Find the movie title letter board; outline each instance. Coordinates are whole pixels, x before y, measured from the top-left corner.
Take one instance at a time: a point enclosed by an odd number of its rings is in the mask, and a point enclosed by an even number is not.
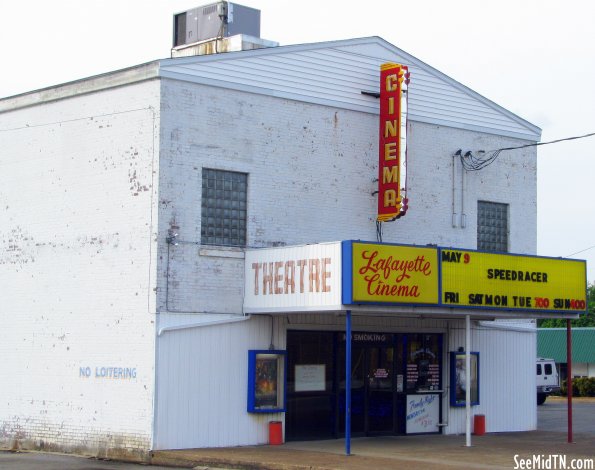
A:
[[[541,311],[582,313],[586,312],[586,261],[577,260],[480,252],[441,248],[440,252],[442,275],[442,304],[446,306],[456,306],[512,310]]]

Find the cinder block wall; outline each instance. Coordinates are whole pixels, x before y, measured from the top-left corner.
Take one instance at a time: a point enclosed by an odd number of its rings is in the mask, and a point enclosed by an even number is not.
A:
[[[35,448],[70,451],[101,456],[139,457],[139,450],[150,448],[152,415],[154,364],[155,261],[152,257],[155,187],[158,151],[159,81],[152,81],[40,104],[0,114],[0,282],[1,288],[0,317],[0,444],[3,448]]]
[[[167,303],[170,311],[186,312],[241,313],[243,262],[220,250],[206,250],[201,245],[201,172],[204,167],[248,173],[248,246],[253,247],[282,246],[349,239],[376,240],[375,222],[378,157],[378,116],[370,114],[163,79],[161,155],[162,167],[159,198],[161,234],[174,227],[183,243],[170,249],[170,271]],[[488,150],[525,144],[522,140],[416,122],[409,122],[409,213],[397,221],[383,224],[383,241],[419,245],[433,244],[475,249],[477,245],[477,200],[510,204],[510,252],[536,253],[536,148],[505,152],[490,166],[480,172],[467,172],[463,186],[460,160],[455,160],[454,189],[456,224],[453,228],[453,153],[457,150]],[[160,276],[160,293],[165,291],[164,276]],[[159,300],[160,310],[166,310],[162,295]],[[165,246],[161,246],[161,258],[167,257]],[[462,227],[461,216],[464,211],[466,224]]]

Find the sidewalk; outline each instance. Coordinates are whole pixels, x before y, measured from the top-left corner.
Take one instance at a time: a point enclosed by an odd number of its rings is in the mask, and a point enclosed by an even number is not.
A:
[[[278,446],[250,446],[244,447],[158,451],[153,452],[153,464],[177,466],[187,468],[196,467],[271,470],[342,470],[410,469],[414,470],[437,469],[511,469],[515,467],[515,454],[518,459],[532,458],[534,454],[546,458],[551,455],[566,456],[568,469],[572,458],[595,459],[595,435],[574,435],[574,443],[568,445],[566,433],[539,431],[527,432],[487,434],[483,436],[472,436],[472,447],[465,447],[465,435],[453,436],[434,435],[377,437],[351,439],[351,456],[345,456],[344,439],[322,441],[292,442]]]

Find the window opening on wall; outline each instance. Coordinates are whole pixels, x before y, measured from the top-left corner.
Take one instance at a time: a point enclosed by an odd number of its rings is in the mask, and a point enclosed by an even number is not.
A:
[[[247,196],[247,174],[236,172],[203,168],[202,173],[201,233],[201,243],[211,245],[236,246],[246,246]]]
[[[477,250],[496,252],[508,252],[508,204],[497,203],[484,201],[478,201],[477,224]]]

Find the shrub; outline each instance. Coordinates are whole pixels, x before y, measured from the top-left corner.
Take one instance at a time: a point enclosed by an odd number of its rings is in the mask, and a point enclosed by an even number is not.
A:
[[[562,396],[567,396],[567,390],[568,392],[567,383],[567,379],[563,379],[565,380],[562,380],[561,385],[560,392]],[[576,379],[573,379],[573,396],[577,396],[578,394],[578,389],[576,385]]]
[[[595,377],[578,377],[572,379],[573,389],[573,396],[580,397],[595,397]],[[561,389],[560,391],[561,395],[566,396],[567,394],[567,380],[563,380],[561,384]]]
[[[583,377],[577,380],[577,387],[579,396],[587,397],[591,397],[595,396],[595,378]],[[574,391],[574,386],[573,389]]]

